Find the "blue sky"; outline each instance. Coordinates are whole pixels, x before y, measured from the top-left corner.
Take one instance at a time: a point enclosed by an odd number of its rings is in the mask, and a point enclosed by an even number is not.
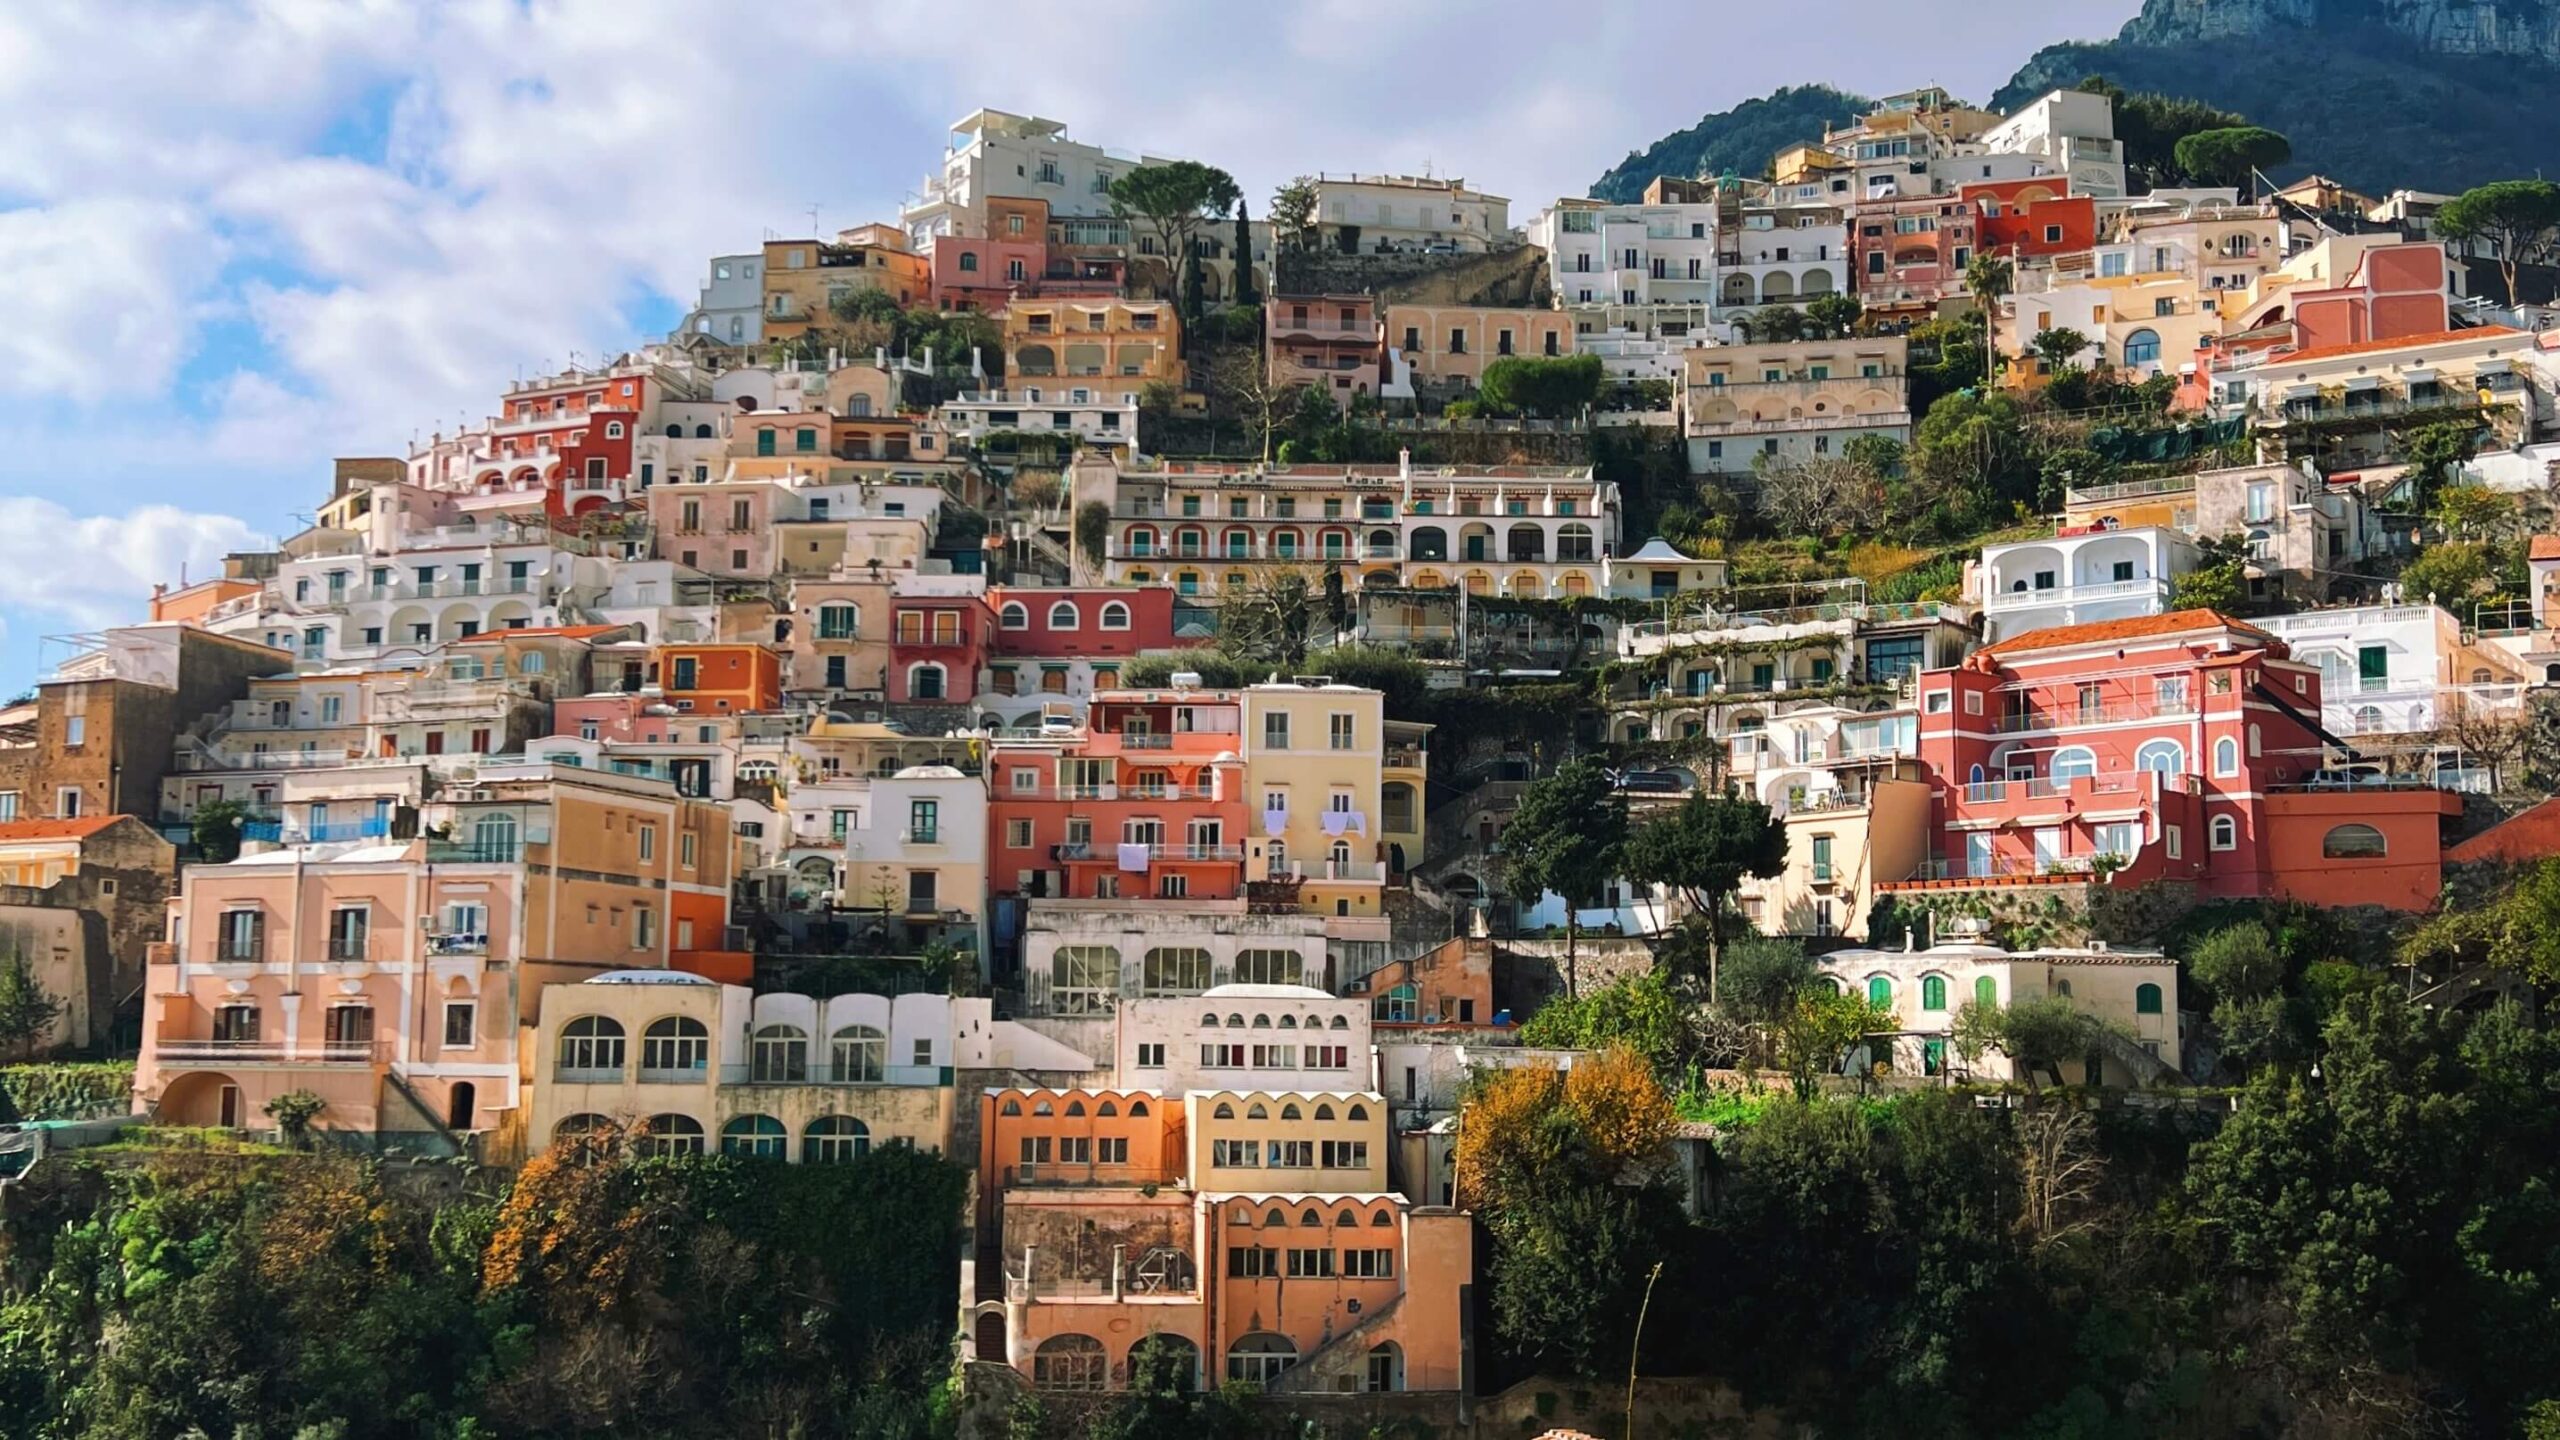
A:
[[[14,692],[60,654],[42,638],[142,617],[152,582],[208,574],[223,553],[290,535],[325,494],[333,455],[402,453],[413,436],[486,413],[507,380],[663,335],[690,302],[706,257],[782,233],[894,218],[899,200],[938,159],[948,123],[982,105],[1048,115],[1091,143],[1193,156],[1233,170],[1256,205],[1300,171],[1432,169],[1511,197],[1516,220],[1587,184],[1629,149],[1780,84],[1819,80],[1872,95],[1932,82],[1980,99],[2038,45],[2112,33],[2134,0],[1978,0],[1961,8],[1834,0],[1813,24],[1791,7],[1304,1],[1260,8],[1106,0],[1074,7],[891,0],[775,13],[667,3],[84,2],[0,10],[0,266],[15,282],[0,302],[0,694]]]

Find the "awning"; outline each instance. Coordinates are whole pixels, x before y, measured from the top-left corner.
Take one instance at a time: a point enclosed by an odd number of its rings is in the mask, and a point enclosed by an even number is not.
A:
[[[2348,391],[2358,391],[2378,389],[2381,383],[2381,377],[2372,375],[2360,375],[2347,378],[2343,383],[2343,388]]]
[[[2318,395],[2320,387],[2316,384],[2305,383],[2286,386],[2284,392],[2286,400],[2314,398]]]
[[[2407,383],[2412,384],[2433,383],[2439,376],[2435,369],[2427,367],[2414,367],[2402,372],[2402,379]]]

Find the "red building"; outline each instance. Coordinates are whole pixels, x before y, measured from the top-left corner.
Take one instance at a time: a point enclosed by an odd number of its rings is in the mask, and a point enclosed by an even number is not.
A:
[[[1936,313],[1941,301],[1964,296],[1964,268],[1979,248],[1976,211],[1971,203],[1955,194],[1879,200],[1859,206],[1852,222],[1852,249],[1858,296],[1869,315],[1923,321]]]
[[[1232,693],[1123,691],[1094,697],[1085,733],[1049,741],[999,743],[990,762],[991,893],[1089,899],[1136,897],[1224,899],[1243,893],[1247,815],[1240,742],[1241,701]]]
[[[2038,630],[1976,652],[1958,667],[1922,675],[1918,751],[1935,787],[1930,877],[1885,889],[2179,881],[2210,898],[2270,898],[2415,910],[2432,905],[2440,884],[2442,821],[2459,813],[2459,797],[2432,788],[2348,787],[2326,766],[2330,752],[2349,748],[2320,728],[2320,674],[2267,633],[2207,610]]]
[[[495,489],[540,475],[546,487],[545,509],[552,515],[564,516],[594,509],[617,495],[632,469],[634,445],[641,422],[655,401],[650,374],[637,370],[627,373],[570,374],[510,391],[491,433],[496,456],[474,480],[481,489]]]
[[[782,701],[782,668],[780,656],[762,644],[738,642],[668,644],[659,651],[659,685],[663,701],[680,712],[716,715],[780,710]]]
[[[977,697],[980,676],[988,664],[993,618],[984,597],[973,594],[906,594],[892,598],[892,642],[888,697],[892,703],[968,703]]]
[[[2032,261],[2062,254],[2087,252],[2097,243],[2097,221],[2094,197],[2068,195],[2067,182],[2040,178],[1978,183],[1960,187],[1959,196],[1976,210],[1976,240],[1981,250],[2014,260]]]

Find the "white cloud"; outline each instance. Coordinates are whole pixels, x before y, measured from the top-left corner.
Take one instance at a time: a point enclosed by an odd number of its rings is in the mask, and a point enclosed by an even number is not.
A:
[[[0,612],[86,628],[133,621],[153,583],[175,583],[182,571],[198,580],[217,573],[222,555],[261,543],[244,522],[229,516],[192,512],[165,505],[146,505],[121,515],[78,516],[50,500],[0,496]]]
[[[179,204],[112,199],[68,202],[47,208],[0,211],[0,272],[15,279],[0,333],[0,395],[63,398],[86,406],[110,399],[147,399],[162,394],[193,343],[190,310],[200,286],[219,269],[219,244],[207,238],[197,217]]]

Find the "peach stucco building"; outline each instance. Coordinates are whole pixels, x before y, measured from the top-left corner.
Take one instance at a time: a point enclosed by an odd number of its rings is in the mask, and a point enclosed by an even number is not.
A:
[[[167,1123],[265,1128],[264,1105],[285,1091],[310,1090],[325,1101],[318,1127],[461,1144],[467,1132],[501,1132],[490,1152],[505,1152],[520,1131],[519,1029],[536,1021],[543,988],[608,971],[725,963],[731,845],[727,807],[680,797],[664,782],[560,765],[496,762],[425,809],[422,840],[340,842],[279,848],[185,869],[165,942],[152,946],[145,998],[144,1045],[136,1076],[137,1107]]]

